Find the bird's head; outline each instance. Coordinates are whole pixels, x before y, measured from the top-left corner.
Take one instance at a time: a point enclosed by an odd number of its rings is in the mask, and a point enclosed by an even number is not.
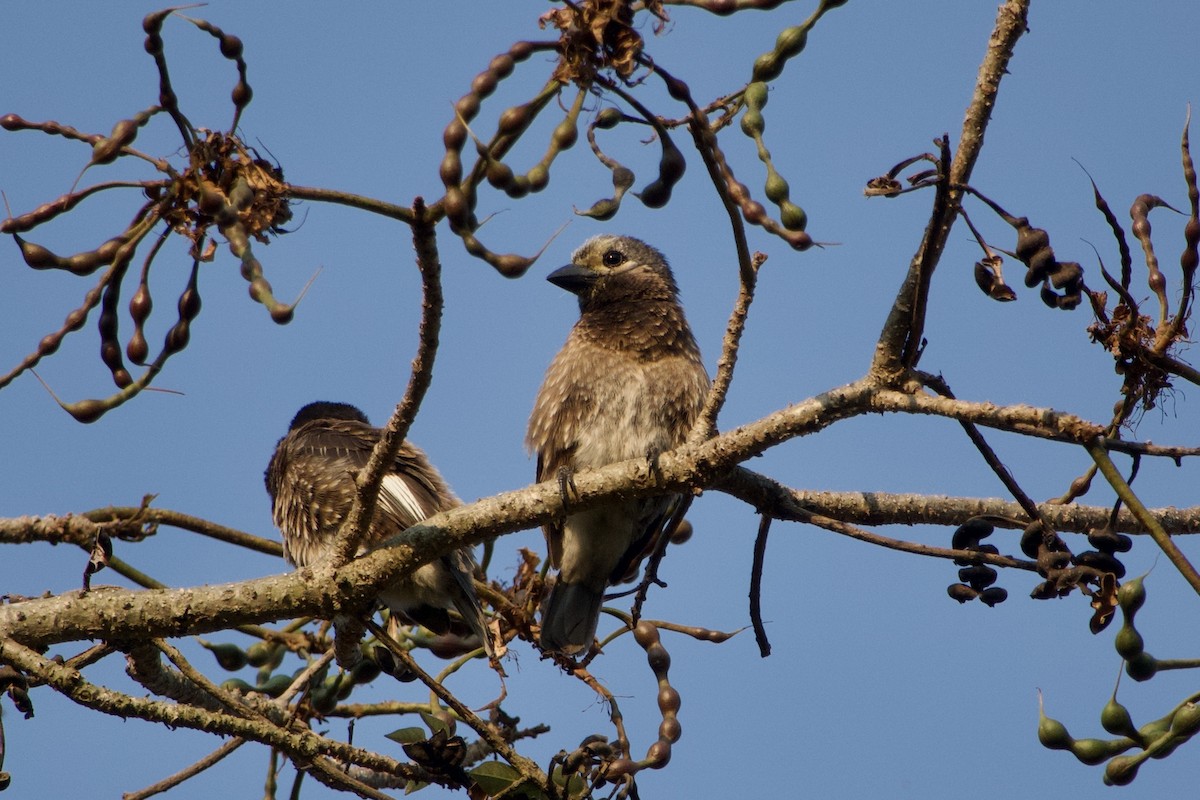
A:
[[[657,249],[633,237],[603,234],[589,239],[572,254],[572,263],[547,275],[547,280],[577,296],[582,311],[616,302],[622,303],[659,300],[674,302],[677,297],[677,285],[665,258]]]
[[[320,419],[332,419],[357,421],[369,425],[369,421],[366,415],[359,409],[351,404],[328,401],[317,401],[308,404],[301,408],[290,423],[289,431],[294,430],[307,423]]]

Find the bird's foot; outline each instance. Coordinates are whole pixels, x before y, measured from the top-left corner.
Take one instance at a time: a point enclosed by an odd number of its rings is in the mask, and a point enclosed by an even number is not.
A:
[[[570,505],[571,499],[571,495],[578,496],[578,491],[574,481],[574,469],[565,466],[558,469],[557,476],[557,480],[559,488],[561,500],[565,512]]]

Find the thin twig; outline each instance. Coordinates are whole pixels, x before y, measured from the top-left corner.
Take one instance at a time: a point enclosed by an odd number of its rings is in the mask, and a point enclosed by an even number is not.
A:
[[[215,750],[192,764],[173,774],[140,790],[122,794],[122,800],[143,800],[157,794],[165,792],[213,766],[244,744],[246,740],[238,737],[225,742]]]
[[[418,330],[419,336],[417,352],[412,362],[410,378],[403,398],[397,406],[365,466],[358,475],[355,500],[332,548],[331,566],[339,567],[353,558],[369,527],[385,472],[393,462],[405,438],[431,382],[438,345],[444,299],[441,284],[441,267],[437,249],[434,226],[436,219],[431,218],[422,200],[418,197],[413,204],[414,218],[412,232],[417,264],[422,280],[422,315]]]

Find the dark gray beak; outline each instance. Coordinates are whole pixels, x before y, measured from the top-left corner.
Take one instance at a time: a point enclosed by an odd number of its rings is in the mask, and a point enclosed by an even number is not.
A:
[[[596,273],[591,270],[573,264],[569,264],[554,271],[548,275],[546,279],[557,286],[577,295],[587,290],[597,279]]]

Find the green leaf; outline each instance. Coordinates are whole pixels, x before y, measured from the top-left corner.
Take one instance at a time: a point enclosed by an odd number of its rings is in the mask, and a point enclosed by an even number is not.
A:
[[[422,789],[429,785],[427,782],[410,780],[406,785],[404,793],[406,796]]]
[[[420,711],[419,714],[422,719],[429,728],[430,732],[434,734],[444,730],[449,736],[454,734],[453,726],[450,722],[429,712],[424,711]]]
[[[426,730],[420,727],[415,726],[398,729],[384,736],[389,739],[403,745],[423,741],[427,739]]]
[[[505,790],[521,779],[520,772],[510,765],[500,761],[486,761],[467,773],[489,795],[496,795]]]

